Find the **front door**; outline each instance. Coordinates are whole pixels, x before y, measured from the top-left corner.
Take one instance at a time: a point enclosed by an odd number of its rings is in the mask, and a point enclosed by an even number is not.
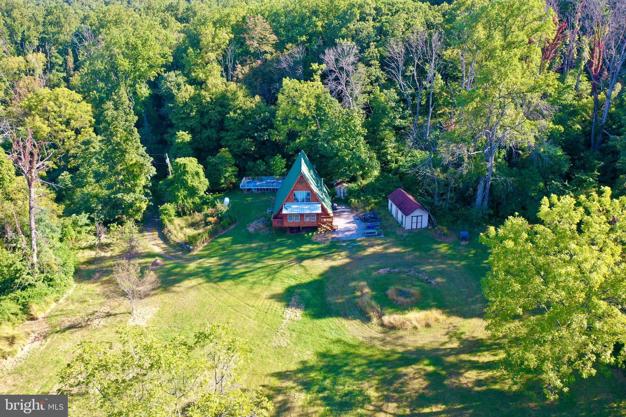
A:
[[[413,229],[422,228],[422,220],[423,216],[422,215],[418,215],[416,216],[411,216],[410,223],[410,229]]]

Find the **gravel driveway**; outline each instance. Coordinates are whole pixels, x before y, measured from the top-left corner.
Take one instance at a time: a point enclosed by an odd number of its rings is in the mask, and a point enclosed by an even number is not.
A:
[[[339,206],[333,213],[334,217],[333,224],[338,228],[332,232],[332,238],[336,240],[351,240],[366,237],[364,233],[366,228],[364,223],[356,218],[357,212],[346,206]]]

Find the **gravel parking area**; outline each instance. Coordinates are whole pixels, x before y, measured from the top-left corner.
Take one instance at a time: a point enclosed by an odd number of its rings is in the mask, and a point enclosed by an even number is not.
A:
[[[339,240],[350,240],[368,237],[372,237],[366,234],[367,229],[366,224],[357,218],[357,212],[346,206],[338,206],[336,210],[333,211],[334,216],[333,223],[337,229],[332,232],[332,239]]]

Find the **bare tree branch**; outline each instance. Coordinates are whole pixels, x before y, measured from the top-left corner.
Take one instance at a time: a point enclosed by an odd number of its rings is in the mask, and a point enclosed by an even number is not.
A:
[[[277,67],[285,72],[288,77],[298,79],[302,79],[303,75],[303,61],[305,56],[306,50],[303,45],[295,45],[285,50],[279,57]]]
[[[38,210],[37,199],[37,185],[41,181],[41,177],[49,167],[53,156],[46,143],[38,141],[34,138],[31,128],[24,134],[16,129],[9,123],[5,121],[0,124],[0,136],[11,141],[12,149],[9,156],[16,167],[24,177],[28,186],[29,196],[29,223],[31,236],[31,265],[34,271],[37,271],[38,265],[38,237],[36,219],[36,211]]]
[[[332,95],[338,99],[345,108],[356,108],[362,95],[363,90],[365,83],[365,77],[364,72],[359,65],[359,53],[355,44],[350,42],[341,42],[334,47],[326,49],[322,57],[325,67],[326,78],[325,83]]]
[[[423,135],[425,148],[429,140],[431,132],[432,115],[434,108],[434,97],[436,77],[440,63],[440,57],[443,46],[443,37],[440,31],[416,31],[402,39],[394,39],[388,44],[385,62],[387,73],[395,84],[412,115],[413,120],[409,134],[412,143],[417,145],[419,137]],[[423,129],[419,128],[422,100],[427,94],[427,114]]]

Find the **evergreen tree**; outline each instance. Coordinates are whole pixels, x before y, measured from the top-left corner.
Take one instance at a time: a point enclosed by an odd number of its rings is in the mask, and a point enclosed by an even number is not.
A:
[[[90,213],[107,222],[140,219],[148,205],[150,179],[155,173],[151,160],[141,142],[135,124],[137,119],[127,95],[122,91],[118,91],[111,100],[104,104],[99,136],[89,143],[89,147],[81,156],[80,167],[76,173],[65,177],[65,182],[70,189],[68,211]]]

